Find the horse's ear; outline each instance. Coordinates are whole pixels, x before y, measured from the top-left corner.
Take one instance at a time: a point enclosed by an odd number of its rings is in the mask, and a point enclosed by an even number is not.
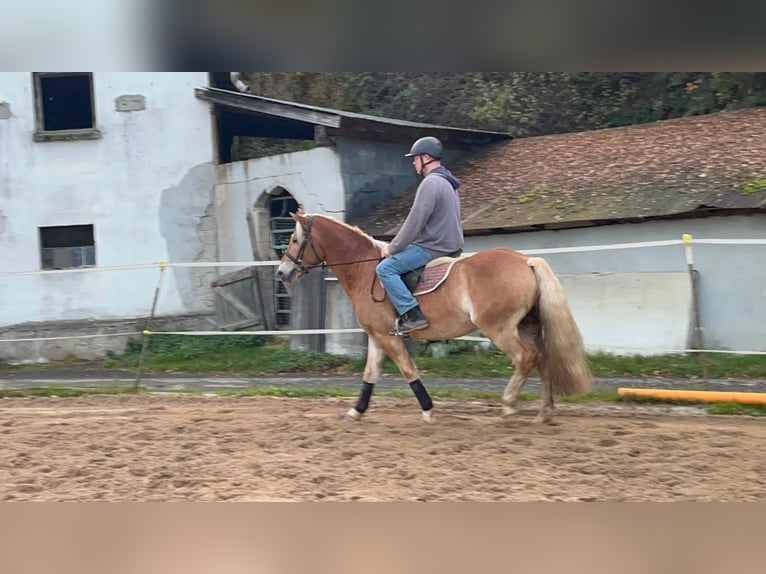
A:
[[[290,212],[290,215],[294,220],[302,225],[305,225],[308,217],[307,216],[303,210],[299,208],[297,212],[298,213]]]

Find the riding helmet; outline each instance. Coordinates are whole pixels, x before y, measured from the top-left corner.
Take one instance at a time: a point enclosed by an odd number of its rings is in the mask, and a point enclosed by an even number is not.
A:
[[[435,159],[441,159],[443,151],[442,143],[436,137],[430,136],[423,137],[414,142],[409,153],[405,154],[405,157],[411,157],[426,153]]]

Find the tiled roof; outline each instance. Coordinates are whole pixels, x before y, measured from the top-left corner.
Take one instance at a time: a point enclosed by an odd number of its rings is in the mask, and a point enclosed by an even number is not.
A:
[[[766,209],[766,108],[762,107],[623,127],[567,134],[517,139],[492,145],[449,167],[463,182],[460,191],[465,233],[497,228],[506,229],[546,226],[565,227],[612,220],[633,220],[652,217],[675,216],[700,209]],[[368,233],[380,236],[392,235],[407,215],[414,196],[414,189],[380,205],[372,212],[352,222]]]

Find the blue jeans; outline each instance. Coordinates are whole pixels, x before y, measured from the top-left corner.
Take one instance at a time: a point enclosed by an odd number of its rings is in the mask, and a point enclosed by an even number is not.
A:
[[[434,258],[429,251],[417,245],[411,244],[403,250],[382,260],[376,267],[376,273],[391,300],[399,315],[403,314],[418,305],[417,301],[403,282],[401,275],[425,265]]]

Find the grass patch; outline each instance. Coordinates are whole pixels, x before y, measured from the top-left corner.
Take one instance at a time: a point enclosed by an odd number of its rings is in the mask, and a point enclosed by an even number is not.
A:
[[[746,404],[731,402],[723,402],[721,403],[715,403],[708,406],[707,412],[712,415],[744,415],[761,417],[766,415],[766,405]]]
[[[138,394],[143,392],[140,388],[136,389],[132,387],[109,386],[79,389],[53,386],[48,387],[17,389],[0,389],[0,398],[25,397],[52,397],[67,398],[94,395]]]
[[[766,177],[762,177],[751,180],[747,182],[743,185],[743,191],[744,195],[750,195],[754,193],[766,191]]]
[[[212,337],[153,335],[150,339],[144,367],[145,372],[207,373],[256,376],[296,373],[315,373],[361,375],[366,361],[323,353],[289,350],[286,338],[265,337],[252,335]],[[424,378],[434,377],[467,379],[480,378],[503,378],[512,376],[513,368],[508,357],[491,346],[487,349],[470,342],[454,340],[439,344],[440,356],[434,356],[436,347],[429,343],[417,343],[412,356]],[[698,354],[650,356],[621,356],[596,353],[587,356],[591,370],[595,377],[621,377],[702,379],[702,369]],[[766,378],[766,355],[731,355],[717,353],[706,355],[708,378]],[[81,361],[17,366],[3,365],[3,369],[42,371],[57,367],[101,368],[122,369],[136,372],[143,338],[139,336],[130,341],[123,355],[110,354],[105,360],[95,362]],[[382,369],[385,374],[399,375],[398,368],[386,357]]]
[[[227,374],[234,376],[259,376],[297,373],[353,375],[360,378],[366,361],[322,353],[289,350],[286,337],[267,337],[250,335],[213,337],[155,335],[150,338],[144,368],[145,373]],[[414,344],[413,357],[428,387],[428,378],[475,379],[511,377],[513,369],[507,356],[490,346],[455,340],[441,343],[435,348],[431,342]],[[691,380],[701,379],[700,355],[620,356],[598,353],[588,357],[590,367],[595,377],[677,378]],[[716,353],[706,356],[708,376],[713,379],[740,378],[745,379],[766,378],[766,355],[729,355]],[[87,370],[97,368],[123,369],[134,374],[138,364],[143,338],[139,335],[130,341],[123,355],[111,354],[102,361],[77,361],[71,358],[58,363],[17,366],[3,365],[3,369],[43,371],[61,367]],[[245,389],[221,391],[217,394],[245,396],[263,395],[291,397],[335,397],[354,396],[358,393],[325,387],[294,388],[277,386],[259,386]],[[75,397],[90,394],[116,394],[137,392],[132,387],[72,388],[49,387],[42,389],[0,390],[0,397],[23,396]],[[615,390],[598,389],[584,395],[557,399],[569,403],[632,401],[671,404],[701,404],[688,401],[673,401],[634,397],[619,397]],[[765,416],[766,407],[725,403],[703,403],[711,414],[743,414]],[[467,390],[433,389],[433,398],[499,399],[499,393]],[[401,389],[375,392],[377,396],[412,397],[410,390],[403,385]],[[383,364],[383,373],[400,376],[397,368],[388,357]],[[521,394],[521,400],[539,400],[539,395]]]
[[[701,359],[699,354],[646,356],[635,355],[619,356],[602,353],[589,354],[589,363],[595,376],[661,377],[676,378],[700,378],[702,374]],[[706,355],[706,363],[709,378],[766,378],[766,355],[731,355],[716,353]]]
[[[588,361],[593,375],[597,377],[641,377],[694,379],[703,377],[700,357],[696,355],[626,356],[618,356],[601,353],[588,355]],[[441,358],[433,357],[423,353],[414,355],[414,359],[421,373],[426,377],[463,378],[483,378],[510,377],[514,371],[507,356],[498,351],[473,352],[460,351]],[[766,378],[766,355],[734,355],[716,354],[706,356],[708,378]],[[383,365],[383,372],[390,374],[398,374],[398,370],[391,360],[387,358]],[[361,372],[364,367],[364,361],[349,361],[347,368],[351,372]]]
[[[238,336],[202,337],[175,335],[150,336],[144,366],[144,372],[164,372],[225,373],[255,376],[259,375],[301,372],[323,372],[335,370],[348,363],[348,358],[313,352],[298,352],[289,350],[285,343],[270,337],[247,335]],[[120,356],[112,355],[107,359],[109,368],[121,368],[134,369],[138,366],[142,343],[140,337],[130,341],[124,354]]]

